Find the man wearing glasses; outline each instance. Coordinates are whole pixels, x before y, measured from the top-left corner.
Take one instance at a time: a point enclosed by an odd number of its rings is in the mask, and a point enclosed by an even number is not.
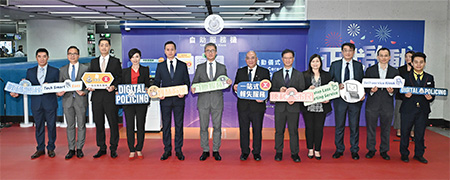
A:
[[[198,96],[197,107],[199,112],[200,126],[201,147],[203,148],[203,152],[200,158],[201,162],[205,160],[210,156],[209,149],[210,151],[209,145],[208,132],[209,120],[211,115],[213,127],[213,156],[216,161],[220,161],[221,157],[219,153],[219,149],[221,144],[221,128],[222,116],[224,105],[223,98],[223,94],[222,90],[216,90],[218,91],[213,91],[201,93]],[[207,61],[198,65],[196,69],[195,75],[192,84],[196,83],[214,81],[221,75],[227,75],[226,66],[222,64],[217,62],[215,59],[217,55],[217,46],[213,43],[207,43],[204,48]],[[227,85],[232,83],[231,79],[226,80]],[[191,88],[192,93],[195,93],[195,88]]]
[[[84,155],[82,149],[85,143],[85,139],[86,129],[85,125],[86,121],[86,110],[88,102],[87,101],[87,90],[85,89],[83,90],[78,90],[75,92],[67,92],[63,91],[56,94],[59,96],[63,96],[63,102],[64,116],[67,121],[67,137],[69,149],[68,153],[65,157],[65,159],[70,159],[76,154],[77,158],[82,158]],[[90,68],[86,65],[79,63],[79,49],[75,46],[70,46],[67,51],[67,57],[70,63],[60,68],[59,81],[63,82],[66,80],[77,81],[81,81],[81,78],[86,71]],[[76,128],[76,124],[78,127],[78,138],[76,141]]]

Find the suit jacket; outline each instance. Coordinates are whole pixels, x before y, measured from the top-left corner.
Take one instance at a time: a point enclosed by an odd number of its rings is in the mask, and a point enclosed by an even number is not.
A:
[[[291,75],[289,87],[285,87],[287,88],[291,87],[295,88],[298,92],[302,92],[305,88],[305,83],[303,75],[301,72],[293,68],[292,69],[292,75]],[[300,109],[301,103],[297,102],[291,105],[290,105],[286,102],[276,102],[275,105],[275,112],[282,112],[286,111],[291,112],[300,112]],[[285,82],[283,74],[283,69],[280,69],[280,70],[274,73],[272,79],[272,86],[271,91],[275,92],[279,92],[281,88],[281,87],[285,86]]]
[[[35,95],[31,96],[31,107],[33,110],[37,110],[41,108],[41,107],[48,110],[56,109],[58,107],[57,98],[55,93],[45,93],[47,94],[39,95]],[[48,64],[47,69],[46,76],[44,82],[45,83],[50,83],[59,82],[59,70],[56,68],[49,65]],[[40,84],[37,77],[37,73],[38,65],[27,70],[27,72],[26,79],[30,81],[33,85],[40,85]]]
[[[84,82],[82,87],[82,91],[86,92],[86,95],[82,96],[75,92],[75,97],[73,97],[73,93],[71,92],[66,92],[63,96],[63,107],[70,107],[72,104],[74,100],[75,102],[75,107],[81,107],[86,108],[87,106],[87,95],[88,91],[85,89]],[[71,78],[69,74],[69,66],[71,66],[70,62],[69,64],[66,65],[60,68],[59,81],[59,82],[63,82],[68,79],[71,80]],[[88,71],[89,66],[79,63],[79,65],[76,78],[75,77],[75,81],[81,81],[81,79],[84,73]]]
[[[436,98],[433,95],[431,100],[427,100],[424,95],[413,95],[409,98],[405,98],[405,94],[401,94],[402,99],[403,101],[399,111],[402,113],[411,113],[411,111],[415,110],[417,106],[417,103],[419,103],[421,110],[425,112],[425,113],[429,113],[431,112],[430,103]],[[424,72],[421,83],[419,85],[416,81],[414,77],[414,71],[410,71],[410,72],[405,78],[405,85],[403,86],[417,87],[421,87],[434,88],[435,86],[434,77],[428,73]]]
[[[323,71],[320,74],[321,82],[321,86],[326,85],[331,81],[330,73]],[[312,84],[311,80],[312,74],[307,71],[304,71],[303,73],[305,84],[305,89],[308,89]],[[329,113],[332,110],[330,101],[327,103],[322,103],[323,109],[325,114]],[[302,112],[307,112],[307,107],[303,105],[303,101],[302,104],[300,107],[301,107]]]
[[[342,71],[342,60],[343,59],[332,62],[329,72],[332,80],[339,83],[343,83],[343,80],[341,79]],[[364,73],[362,65],[363,64],[355,60],[351,60],[353,61],[353,64],[354,80],[360,81],[361,83],[364,76]]]
[[[257,100],[252,100],[242,99],[238,98],[237,105],[238,111],[242,110],[243,111],[247,110],[249,107],[251,112],[260,111],[264,112],[266,109],[266,104],[265,102],[259,103],[255,101]],[[257,66],[255,75],[254,76],[253,81],[260,81],[264,79],[270,80],[270,75],[269,70],[260,66]],[[248,66],[246,66],[241,68],[236,72],[235,83],[233,84],[237,84],[244,81],[249,81],[248,74]]]
[[[167,87],[181,85],[185,85],[190,86],[190,81],[186,63],[177,59],[176,60],[176,66],[173,79],[170,77],[170,73],[168,68],[167,67],[167,60],[164,61],[160,63],[158,63],[155,76],[155,80],[154,80],[153,84],[159,87]],[[165,99],[160,101],[160,105],[163,106],[169,106],[173,105],[178,106],[184,106],[185,104],[185,97],[181,98],[177,97],[179,96],[175,96],[173,97],[165,97]]]
[[[139,72],[139,76],[137,82],[137,84],[145,84],[145,87],[150,87],[150,81],[149,72],[149,68],[140,65],[138,70]],[[122,82],[119,84],[132,84],[131,75],[132,67],[130,67],[122,70]]]
[[[105,72],[109,72],[113,75],[114,79],[111,85],[113,85],[117,88],[118,84],[122,81],[122,70],[120,60],[114,57],[110,56],[109,59]],[[106,102],[110,103],[115,104],[115,91],[109,92],[105,89],[96,89],[96,90],[92,92],[91,101],[94,102]],[[88,72],[101,72],[100,65],[100,57],[97,57],[93,59],[92,58],[89,68]]]
[[[394,107],[393,98],[398,91],[398,87],[394,89],[394,95],[390,96],[388,91],[384,88],[378,88],[378,90],[370,96],[370,92],[371,88],[365,88],[366,93],[367,97],[366,102],[366,110],[371,110],[376,111],[381,109],[392,110],[393,112]],[[365,78],[380,78],[379,73],[379,67],[378,63],[366,69]],[[387,67],[386,79],[391,79],[399,75],[399,74],[398,70],[393,67],[389,65]]]
[[[219,90],[215,91],[200,93],[198,95],[197,107],[200,109],[201,108],[209,108],[211,107],[215,109],[219,108],[223,108],[224,104],[223,103],[223,94],[222,90]],[[210,81],[208,76],[207,73],[206,66],[207,68],[207,62],[202,63],[197,66],[195,74],[192,83],[208,82]],[[226,66],[218,62],[216,62],[216,71],[213,80],[214,81],[221,75],[226,75],[227,77],[227,71]]]

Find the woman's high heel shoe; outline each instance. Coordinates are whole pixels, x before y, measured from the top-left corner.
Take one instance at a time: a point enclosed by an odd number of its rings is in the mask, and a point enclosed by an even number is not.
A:
[[[314,154],[315,152],[315,157],[317,160],[321,160],[321,158],[320,151],[315,151]]]

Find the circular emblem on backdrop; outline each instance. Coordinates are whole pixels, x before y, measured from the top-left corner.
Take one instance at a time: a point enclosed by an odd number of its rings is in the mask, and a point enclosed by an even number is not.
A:
[[[347,80],[347,81],[342,84],[344,84],[344,88],[340,90],[340,95],[343,100],[349,103],[355,103],[360,101],[360,100],[364,95],[364,89],[361,83],[355,80]]]
[[[224,26],[224,22],[221,16],[220,16],[216,14],[211,14],[205,19],[204,24],[205,29],[208,33],[213,34],[217,34],[221,32],[223,30]]]
[[[265,79],[260,82],[260,86],[261,90],[268,91],[271,87],[271,82],[269,80]]]

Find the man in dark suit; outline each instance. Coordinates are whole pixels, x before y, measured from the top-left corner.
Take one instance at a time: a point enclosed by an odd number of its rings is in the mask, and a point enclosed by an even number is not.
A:
[[[393,96],[399,89],[394,90],[393,88],[380,88],[376,87],[370,88],[366,88],[367,99],[365,111],[367,132],[367,142],[366,146],[369,151],[365,156],[367,158],[371,158],[375,155],[376,149],[375,150],[376,140],[376,130],[378,119],[380,117],[380,129],[381,127],[380,135],[381,139],[380,148],[380,154],[384,160],[390,160],[390,157],[387,153],[390,147],[389,142],[390,132],[394,109]],[[390,50],[386,48],[380,48],[377,52],[378,63],[366,69],[365,78],[391,79],[398,75],[399,75],[398,70],[389,65],[390,55]]]
[[[252,153],[255,160],[259,161],[261,158],[260,154],[261,152],[262,130],[263,121],[264,115],[266,109],[266,105],[265,101],[261,100],[252,100],[240,99],[238,98],[237,104],[239,123],[240,141],[241,153],[240,160],[246,160],[250,152],[249,143],[249,134],[250,122],[252,123],[253,131],[253,149]],[[237,70],[235,81],[233,89],[236,91],[239,83],[245,81],[260,81],[265,79],[270,80],[270,75],[269,70],[260,66],[257,66],[258,59],[254,51],[249,51],[246,55],[245,60],[248,65]]]
[[[348,111],[348,115],[350,130],[350,137],[351,149],[352,158],[356,160],[359,159],[358,150],[359,152],[359,121],[360,113],[362,102],[365,98],[364,95],[359,102],[355,103],[348,103],[341,98],[333,100],[335,116],[335,139],[336,151],[332,157],[334,158],[338,158],[343,155],[345,148],[343,140],[344,140],[344,135],[346,116]],[[355,45],[351,43],[344,43],[341,47],[343,58],[335,61],[331,64],[329,72],[332,80],[339,83],[342,90],[343,86],[342,83],[348,80],[356,80],[360,82],[362,81],[364,74],[363,68],[361,63],[353,59],[355,51]]]
[[[87,97],[86,95],[88,91],[84,89],[85,90],[78,90],[75,92],[65,92],[65,91],[57,93],[58,96],[63,96],[63,103],[64,115],[67,121],[67,129],[66,127],[69,151],[65,158],[66,159],[70,159],[76,154],[77,158],[82,158],[84,155],[82,149],[85,143],[86,127],[85,128],[86,119]],[[79,63],[79,49],[75,46],[70,46],[67,51],[67,57],[70,63],[60,68],[59,81],[63,82],[66,80],[77,81],[81,81],[81,78],[86,71],[90,68],[86,65]],[[78,138],[79,139],[75,140],[77,136],[75,131],[76,129],[76,124],[78,128]],[[77,149],[75,153],[75,148]]]
[[[202,161],[206,160],[210,155],[209,151],[210,149],[209,144],[208,129],[210,117],[213,125],[213,156],[216,161],[220,161],[221,157],[219,153],[219,149],[221,144],[221,130],[222,116],[224,105],[223,98],[223,94],[222,90],[217,90],[215,91],[205,92],[198,94],[197,108],[199,112],[200,126],[200,131],[201,145],[203,152],[199,159]],[[215,59],[217,55],[217,46],[213,43],[207,43],[204,48],[205,54],[207,61],[198,65],[192,82],[193,84],[203,82],[216,81],[220,75],[227,75],[227,71],[225,65],[218,62]],[[226,83],[231,85],[232,81],[229,78]],[[191,92],[195,94],[195,88],[191,88]]]
[[[300,107],[301,103],[292,101],[286,102],[279,102],[275,103],[275,147],[276,151],[275,160],[280,162],[282,159],[282,155],[284,144],[284,135],[286,123],[287,121],[288,127],[290,143],[291,157],[295,162],[300,162],[301,160],[298,154],[299,152],[299,142],[298,131],[299,119]],[[305,88],[304,76],[301,72],[293,68],[294,58],[294,53],[291,49],[287,49],[282,52],[282,60],[284,64],[284,68],[274,73],[272,79],[272,87],[271,91],[278,92],[285,92],[289,88],[295,88],[299,92],[303,91]]]
[[[164,152],[160,159],[165,161],[171,154],[172,149],[171,138],[171,131],[172,111],[174,115],[175,131],[175,149],[176,155],[179,160],[184,160],[185,158],[182,152],[183,140],[183,127],[185,103],[185,95],[179,95],[174,97],[160,97],[160,105],[162,118],[163,128],[162,126],[163,134]],[[167,58],[165,62],[158,63],[155,77],[154,84],[159,87],[167,87],[181,85],[190,85],[190,81],[186,63],[175,58],[176,50],[176,44],[171,41],[167,41],[164,46],[164,51]]]
[[[405,162],[409,162],[409,155],[410,153],[408,149],[409,143],[409,134],[414,124],[415,142],[415,154],[413,158],[423,163],[429,163],[423,156],[425,150],[424,141],[424,136],[429,113],[431,112],[430,103],[435,100],[435,96],[429,95],[412,95],[410,92],[402,96],[403,101],[400,109],[401,117],[401,137],[400,146],[401,160]],[[434,78],[432,75],[425,72],[423,70],[426,64],[426,54],[417,51],[412,57],[412,66],[415,69],[405,76],[405,86],[435,88]]]
[[[31,160],[37,158],[45,154],[45,123],[47,123],[48,139],[47,149],[48,151],[48,156],[52,158],[56,155],[54,150],[55,148],[56,134],[56,130],[57,102],[57,98],[55,93],[49,93],[41,95],[35,95],[31,96],[31,108],[36,127],[35,131],[37,131],[35,135],[38,146],[36,147],[37,151],[31,156]],[[50,83],[59,82],[59,70],[56,68],[48,65],[49,53],[45,48],[41,48],[36,51],[36,58],[38,65],[27,70],[26,79],[30,81],[32,85],[41,85],[45,83]],[[9,93],[13,97],[17,97],[20,95],[16,93]]]
[[[92,91],[92,98],[91,96],[93,114],[93,118],[96,125],[96,136],[97,146],[101,149],[92,157],[98,158],[106,154],[107,147],[105,141],[105,113],[108,120],[110,128],[110,143],[111,157],[115,159],[118,155],[116,150],[118,145],[119,140],[118,121],[118,108],[115,104],[115,94],[116,88],[122,77],[122,72],[120,60],[116,58],[109,55],[109,51],[111,47],[110,39],[99,39],[99,49],[101,54],[102,55],[98,57],[91,60],[90,66],[88,72],[110,72],[114,78],[112,84],[105,89],[98,89],[86,88],[90,91]]]

